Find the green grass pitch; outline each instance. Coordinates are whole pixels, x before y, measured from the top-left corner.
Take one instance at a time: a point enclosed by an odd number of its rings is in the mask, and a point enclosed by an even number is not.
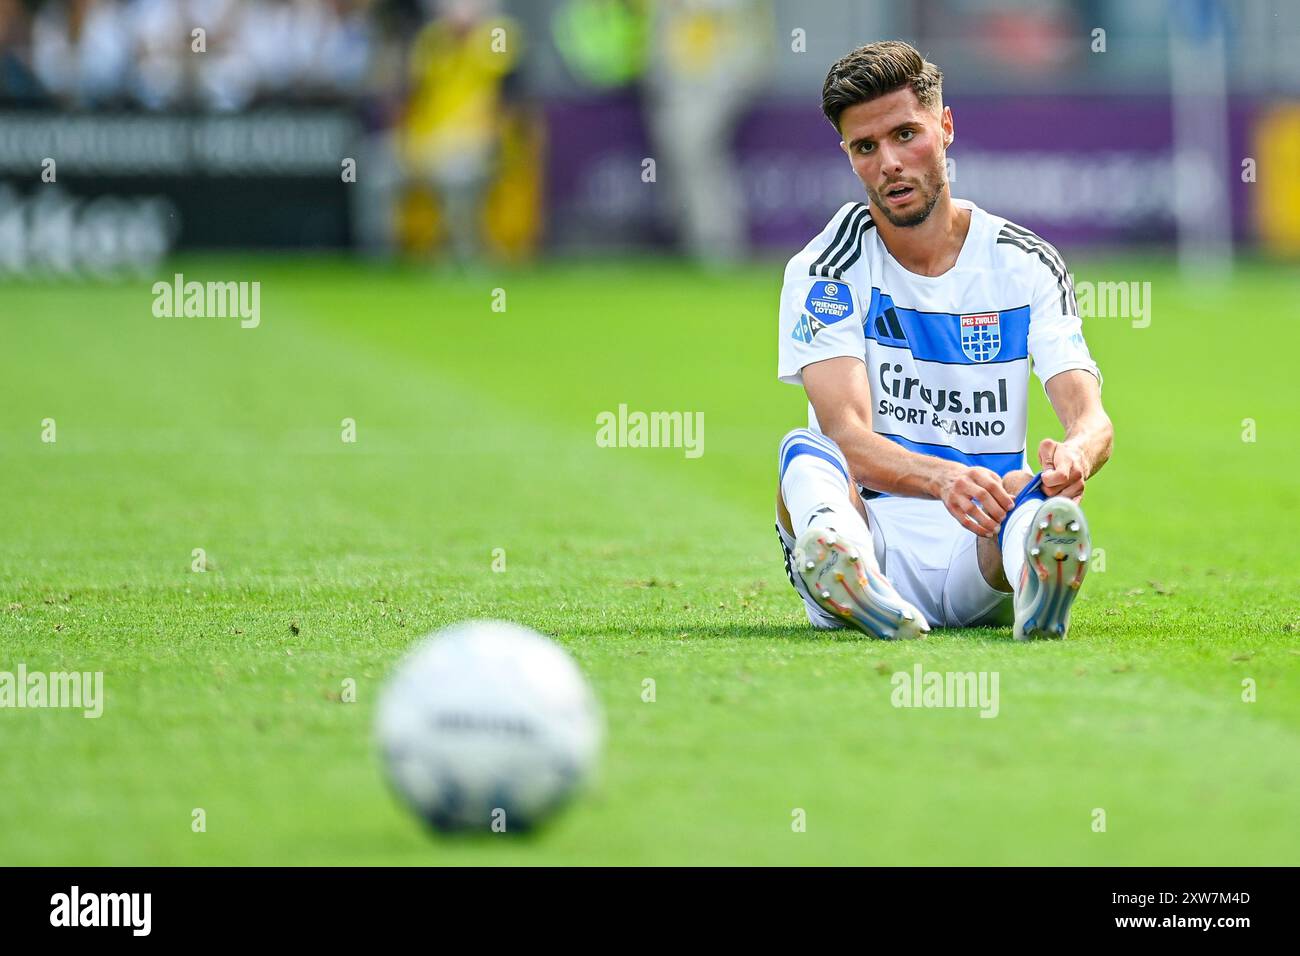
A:
[[[313,260],[191,258],[176,264],[188,279],[261,281],[261,327],[242,331],[236,319],[154,318],[149,279],[114,285],[8,285],[0,295],[0,670],[103,670],[108,702],[101,720],[65,710],[0,710],[5,789],[0,805],[0,864],[1300,864],[1300,589],[1298,585],[1297,272],[1245,262],[1229,285],[1185,286],[1165,262],[1132,259],[1075,263],[1077,278],[1152,281],[1151,327],[1101,317],[1084,323],[1117,432],[1113,462],[1091,483],[1084,505],[1107,566],[1088,575],[1067,642],[1015,644],[1008,629],[953,630],[901,645],[812,632],[784,575],[772,522],[776,442],[803,419],[803,393],[775,381],[777,263],[712,275],[667,263],[563,266],[461,275]],[[606,708],[609,736],[600,777],[580,801],[535,837],[432,838],[388,793],[371,740],[374,703],[388,669],[414,640],[448,622],[484,615],[513,619],[556,637],[577,657]],[[926,670],[998,671],[1001,713],[892,708],[890,675],[920,662]],[[705,452],[596,447],[596,415],[618,408],[705,412]],[[1059,431],[1035,378],[1030,443]],[[357,442],[341,441],[342,419],[356,420]],[[204,548],[210,569],[191,571],[193,549]],[[346,678],[356,681],[357,702],[339,700]],[[506,290],[506,311],[492,311],[493,288]],[[56,442],[40,440],[45,418],[55,419]],[[206,812],[206,832],[192,832],[193,809]]]

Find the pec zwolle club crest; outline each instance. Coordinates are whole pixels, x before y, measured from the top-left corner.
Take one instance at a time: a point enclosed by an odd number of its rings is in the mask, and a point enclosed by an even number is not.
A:
[[[974,362],[982,363],[992,361],[998,354],[1001,346],[999,312],[960,316],[960,342],[963,353]]]

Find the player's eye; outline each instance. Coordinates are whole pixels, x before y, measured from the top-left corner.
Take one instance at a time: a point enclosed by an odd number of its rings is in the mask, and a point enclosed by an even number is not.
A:
[[[858,149],[860,153],[866,153],[870,152],[874,144],[868,142],[864,142],[859,144]]]
[[[915,136],[915,131],[910,129],[905,129],[899,132],[899,139],[904,142],[910,141]]]

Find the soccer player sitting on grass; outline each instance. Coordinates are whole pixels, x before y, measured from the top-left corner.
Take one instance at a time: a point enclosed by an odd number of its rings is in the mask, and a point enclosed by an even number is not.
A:
[[[1064,637],[1091,546],[1080,503],[1086,482],[1111,455],[1112,426],[1100,403],[1100,374],[1084,342],[1071,280],[1059,252],[1033,232],[950,195],[945,156],[954,136],[952,112],[942,104],[942,72],[905,42],[889,41],[866,45],[833,64],[823,88],[823,111],[835,128],[870,203],[848,203],[786,267],[780,306],[779,379],[803,386],[809,399],[809,427],[789,432],[780,446],[777,523],[790,577],[815,628],[853,627],[877,638],[916,637],[932,628],[1006,623],[1013,608],[1015,638]],[[1026,471],[1025,451],[1030,359],[1065,430],[1064,440],[1044,439],[1037,448],[1041,474]]]

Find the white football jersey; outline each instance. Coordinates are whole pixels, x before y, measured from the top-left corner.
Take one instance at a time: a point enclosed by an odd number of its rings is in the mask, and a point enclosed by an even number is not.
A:
[[[1082,368],[1102,379],[1085,343],[1070,277],[1058,250],[1031,232],[962,200],[953,201],[971,211],[971,225],[955,265],[940,277],[924,277],[904,269],[887,251],[864,203],[848,203],[839,210],[824,230],[787,264],[780,300],[779,380],[801,385],[804,366],[834,357],[851,356],[864,360],[872,389],[873,431],[912,451],[988,468],[1001,475],[1025,466],[1029,364],[1043,383],[1062,371]],[[811,403],[808,427],[819,431]]]

